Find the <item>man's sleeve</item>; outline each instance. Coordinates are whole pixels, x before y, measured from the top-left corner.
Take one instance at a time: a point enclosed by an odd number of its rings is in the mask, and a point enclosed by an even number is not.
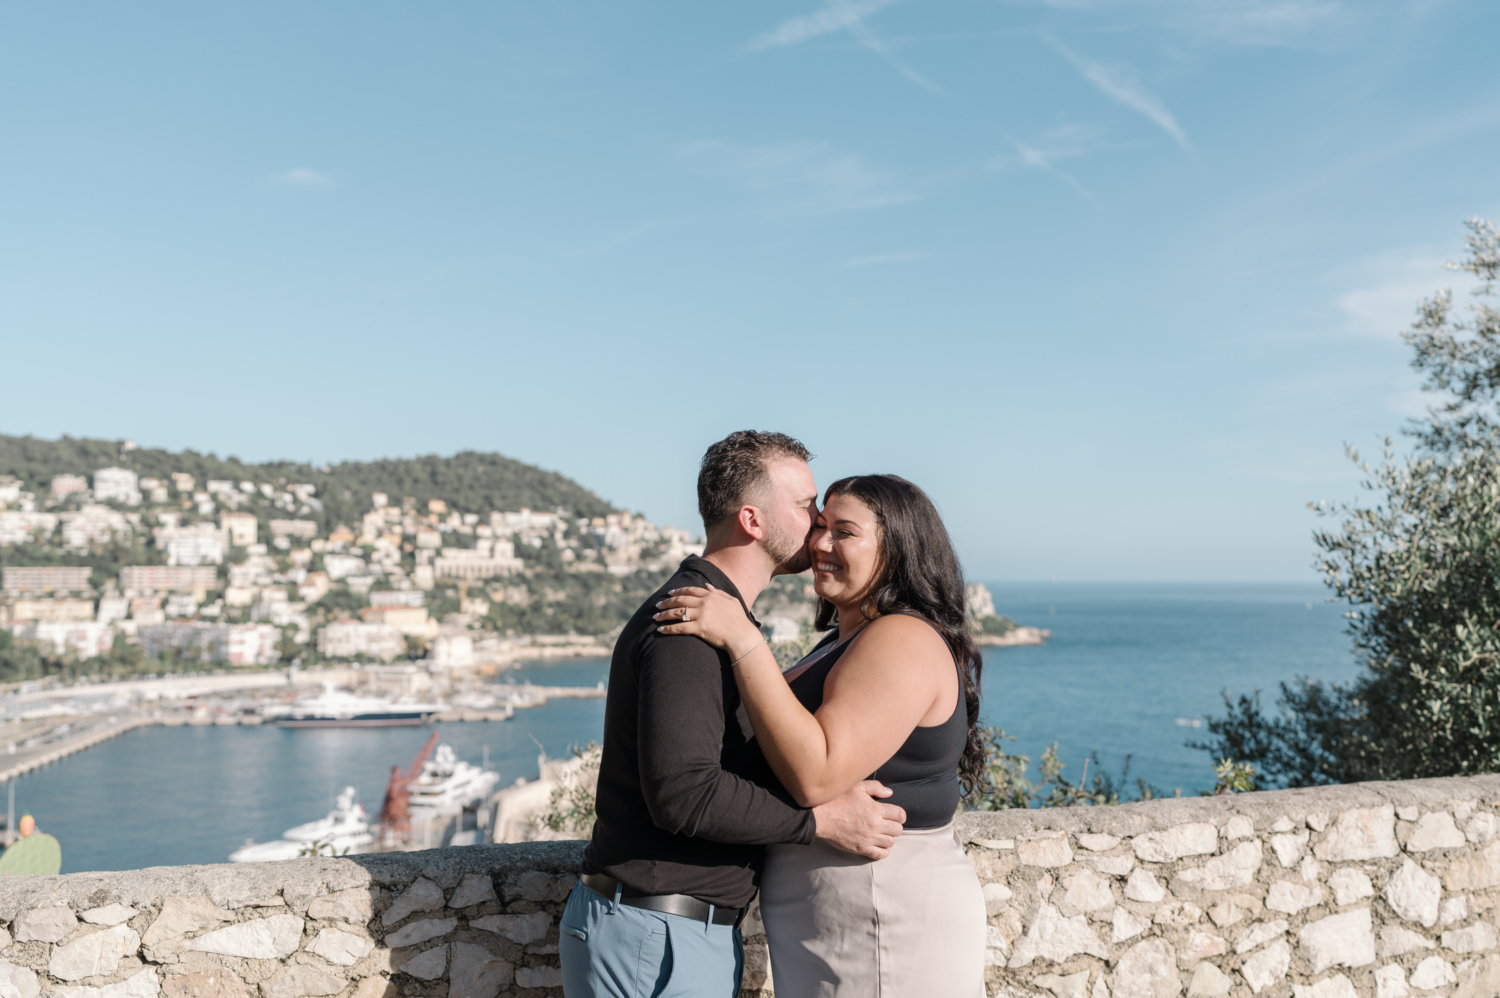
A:
[[[669,832],[731,844],[812,843],[816,824],[811,811],[789,805],[759,785],[723,770],[720,764],[724,735],[723,675],[717,651],[695,636],[651,636],[639,659],[638,742],[642,793],[655,825]]]

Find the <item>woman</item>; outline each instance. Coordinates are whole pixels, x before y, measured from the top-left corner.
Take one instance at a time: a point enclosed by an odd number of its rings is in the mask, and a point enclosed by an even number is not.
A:
[[[802,806],[813,807],[837,797],[864,779],[877,779],[895,792],[886,801],[907,810],[905,831],[886,858],[872,862],[823,844],[771,846],[767,851],[760,898],[779,998],[982,998],[985,913],[980,885],[951,828],[962,789],[974,786],[985,759],[977,734],[980,657],[968,633],[962,571],[938,512],[920,488],[894,475],[845,478],[831,485],[809,541],[819,604],[817,627],[838,629],[783,676],[764,638],[734,598],[718,590],[675,589],[656,616],[664,633],[697,635],[727,651],[759,745],[782,784]]]

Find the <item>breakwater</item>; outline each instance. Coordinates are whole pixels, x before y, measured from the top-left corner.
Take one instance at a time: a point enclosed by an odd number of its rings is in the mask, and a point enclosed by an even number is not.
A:
[[[1433,994],[1478,998],[1500,994],[1500,777],[1474,777],[1155,801],[1112,807],[965,814],[956,827],[983,885],[989,919],[986,982],[990,998],[1155,998],[1253,995],[1328,998]],[[483,998],[561,995],[555,943],[563,900],[575,881],[582,843],[554,842],[232,866],[173,867],[0,880],[0,980],[19,998],[304,998]],[[768,998],[774,989],[761,922],[747,918],[746,996]]]

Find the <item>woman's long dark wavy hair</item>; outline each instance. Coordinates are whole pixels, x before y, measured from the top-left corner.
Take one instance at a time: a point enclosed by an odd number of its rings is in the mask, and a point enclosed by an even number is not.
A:
[[[831,484],[825,492],[824,505],[835,495],[858,499],[873,511],[880,530],[880,562],[876,578],[859,609],[868,620],[898,611],[922,616],[938,627],[960,667],[967,715],[967,743],[958,768],[965,797],[980,783],[987,759],[979,733],[980,688],[982,659],[968,628],[964,575],[948,532],[933,502],[918,486],[896,475],[883,474],[847,477]],[[828,630],[837,623],[837,610],[831,602],[820,598],[815,625],[820,630]]]

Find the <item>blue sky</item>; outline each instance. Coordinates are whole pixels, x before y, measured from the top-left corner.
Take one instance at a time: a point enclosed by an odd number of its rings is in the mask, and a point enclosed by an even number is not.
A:
[[[820,481],[859,471],[897,471],[926,486],[946,513],[972,576],[1001,579],[1312,580],[1309,501],[1358,494],[1343,442],[1372,446],[1423,406],[1399,336],[1420,296],[1458,283],[1441,262],[1462,255],[1462,219],[1500,214],[1500,75],[1493,70],[1500,6],[1480,2],[1085,0],[1052,3],[798,0],[765,4],[108,4],[12,6],[0,47],[5,152],[0,157],[0,431],[118,437],[244,456],[340,459],[487,448],[558,470],[659,521],[692,526],[695,464],[705,445],[736,427],[780,428],[809,442]]]

